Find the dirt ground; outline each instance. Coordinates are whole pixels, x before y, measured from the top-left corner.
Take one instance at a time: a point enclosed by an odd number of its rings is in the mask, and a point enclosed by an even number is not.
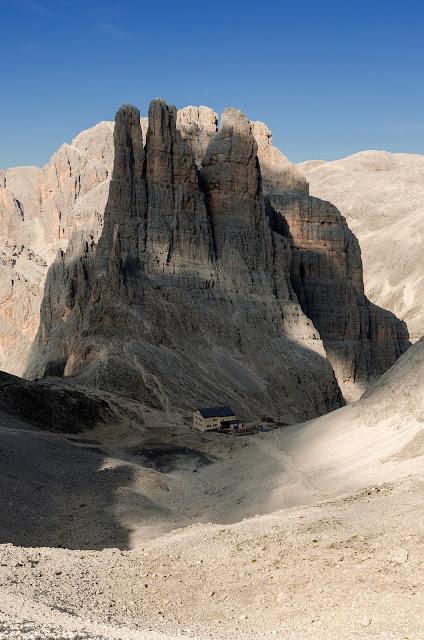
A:
[[[131,550],[77,551],[53,548],[20,548],[6,543],[0,547],[0,638],[145,638],[149,640],[178,637],[227,639],[280,637],[290,640],[328,638],[418,639],[424,636],[424,520],[423,515],[424,475],[417,475],[395,483],[374,486],[351,496],[309,506],[292,508],[232,525],[195,525],[167,534]],[[24,620],[31,620],[26,632]]]

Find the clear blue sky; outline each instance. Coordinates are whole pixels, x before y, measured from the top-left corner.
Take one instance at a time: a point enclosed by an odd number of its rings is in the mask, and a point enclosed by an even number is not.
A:
[[[207,104],[220,112],[226,106],[238,106],[252,119],[263,119],[273,129],[275,142],[294,161],[316,158],[332,159],[368,148],[424,153],[424,3],[416,0],[290,0],[233,1],[143,0],[0,0],[0,167],[44,163],[62,142],[70,140],[75,134],[101,120],[112,119],[119,104],[132,102],[145,114],[150,100],[160,96],[179,107],[189,104]]]

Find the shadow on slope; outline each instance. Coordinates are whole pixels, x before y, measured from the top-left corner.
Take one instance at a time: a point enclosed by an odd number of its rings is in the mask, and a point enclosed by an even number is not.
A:
[[[98,396],[85,391],[83,392],[63,383],[49,379],[32,382],[0,371],[0,411],[4,411],[10,416],[44,430],[56,432],[76,433],[93,428],[100,424],[112,422],[116,417],[108,402]]]
[[[203,522],[233,523],[244,518],[298,505],[335,498],[340,495],[348,495],[366,487],[396,480],[422,471],[424,431],[424,397],[423,390],[424,368],[424,338],[404,353],[390,369],[379,378],[359,401],[326,415],[302,424],[288,426],[271,433],[233,440],[233,453],[227,456],[217,455],[217,463],[204,468],[190,481],[199,496],[203,492],[203,506],[198,508],[198,518]]]
[[[71,434],[105,425],[115,430],[121,420],[106,401],[65,386],[61,387],[52,381],[30,382],[2,373],[0,389],[0,543],[34,547],[42,546],[81,549],[102,549],[106,547],[129,548],[129,520],[147,520],[151,514],[161,513],[161,508],[140,490],[132,491],[134,472],[130,464],[110,459],[105,451],[92,439],[85,439],[90,432],[81,437],[58,435],[45,431],[60,431]]]
[[[112,441],[106,436],[104,450],[73,444],[61,436],[19,430],[2,428],[1,453],[2,518],[0,522],[0,541],[18,544],[55,546],[60,545],[76,548],[130,547],[174,529],[200,523],[230,524],[254,516],[352,493],[362,488],[406,476],[422,469],[422,428],[424,417],[422,386],[423,342],[415,345],[374,385],[362,400],[310,422],[285,427],[274,432],[242,437],[192,432],[185,427],[170,427],[165,418],[157,425],[153,419],[149,426]]]

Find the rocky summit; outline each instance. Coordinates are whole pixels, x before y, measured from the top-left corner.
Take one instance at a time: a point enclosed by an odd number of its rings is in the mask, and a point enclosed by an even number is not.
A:
[[[192,149],[176,128],[177,111],[158,99],[150,105],[146,143],[144,147],[138,109],[123,106],[117,113],[114,133],[115,151],[113,171],[100,239],[77,232],[72,236],[66,252],[61,252],[48,274],[42,306],[40,328],[32,350],[27,374],[31,377],[50,375],[76,376],[86,384],[141,400],[152,408],[187,410],[199,404],[231,403],[241,416],[269,412],[291,422],[339,407],[343,400],[317,331],[302,312],[290,283],[290,248],[287,239],[272,230],[265,212],[256,144],[249,122],[238,110],[225,111],[221,129],[211,138],[199,172]]]
[[[13,336],[3,346],[3,368],[18,374],[7,366],[20,344],[26,377],[70,376],[81,385],[132,398],[161,411],[186,411],[198,405],[230,404],[240,416],[268,414],[291,423],[332,411],[348,400],[357,398],[372,380],[382,374],[409,347],[407,326],[390,313],[371,304],[364,295],[360,247],[339,211],[331,204],[309,196],[306,179],[272,143],[271,131],[262,123],[249,121],[238,109],[225,109],[219,126],[216,113],[207,107],[188,107],[178,111],[160,99],[152,101],[147,120],[132,105],[118,110],[114,126],[104,122],[79,136],[54,156],[54,181],[49,164],[31,179],[40,197],[35,211],[28,205],[5,171],[3,189],[9,200],[5,217],[19,217],[23,245],[43,247],[42,237],[50,240],[41,258],[50,266],[45,284],[38,332],[19,323],[24,339]],[[27,279],[35,310],[44,285],[41,270],[36,284]],[[12,230],[4,226],[2,233],[10,245]],[[8,296],[9,313],[16,313],[13,298]],[[10,276],[11,267],[5,258],[3,272]],[[33,242],[35,226],[40,230]]]

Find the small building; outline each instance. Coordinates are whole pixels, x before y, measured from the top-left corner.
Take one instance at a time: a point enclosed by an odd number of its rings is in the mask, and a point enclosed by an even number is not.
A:
[[[228,424],[236,422],[236,417],[232,409],[227,406],[222,407],[206,408],[201,408],[195,411],[193,415],[193,428],[196,430],[203,431],[218,430],[224,428]]]

